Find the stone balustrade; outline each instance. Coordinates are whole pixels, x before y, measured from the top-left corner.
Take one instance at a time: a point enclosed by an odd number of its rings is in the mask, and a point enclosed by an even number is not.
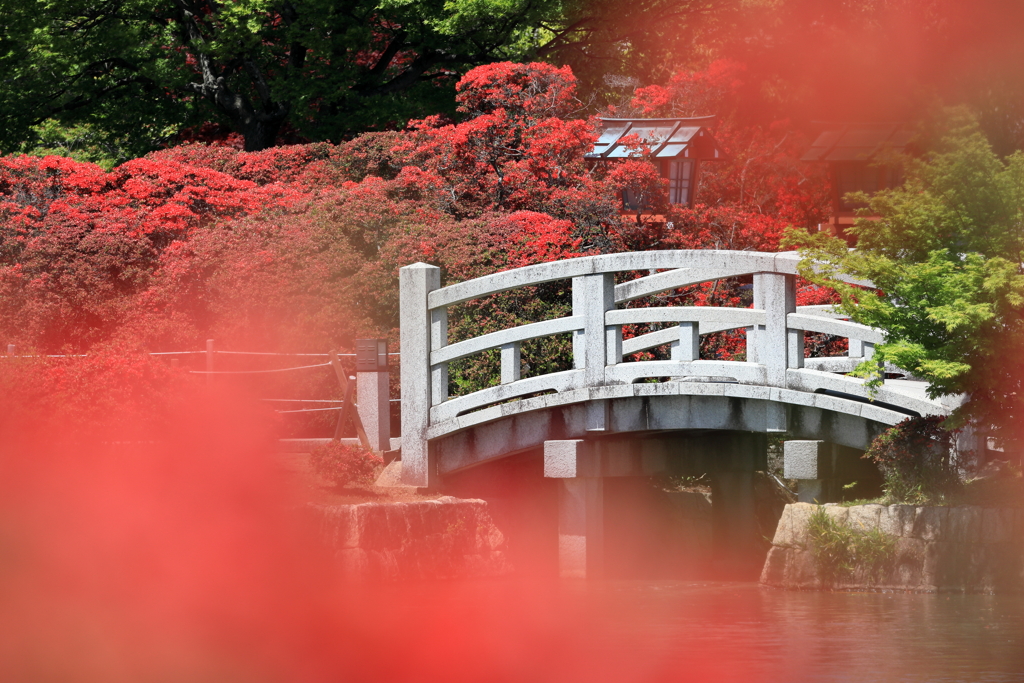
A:
[[[579,406],[580,410],[567,417],[584,433],[613,432],[622,400],[655,396],[718,397],[753,402],[757,409],[735,418],[725,414],[734,409],[719,401],[704,424],[693,420],[672,428],[788,431],[793,411],[812,411],[803,417],[805,423],[819,422],[820,411],[844,414],[887,427],[910,415],[949,412],[943,404],[887,386],[872,395],[860,380],[839,375],[872,356],[874,345],[883,341],[880,331],[841,319],[827,306],[796,307],[797,254],[702,250],[641,252],[585,257],[530,266],[441,287],[440,269],[420,262],[400,271],[401,315],[402,454],[404,483],[431,487],[440,470],[430,442],[534,411]],[[572,314],[451,342],[448,331],[449,307],[496,293],[558,280],[571,281]],[[670,306],[627,308],[631,301],[703,282],[750,275],[754,284],[752,308]],[[572,334],[572,369],[523,378],[520,371],[521,343],[558,334]],[[500,353],[501,369],[496,385],[463,396],[449,397],[448,365],[454,361],[496,349]],[[734,329],[746,330],[746,361],[699,360],[700,335]],[[850,352],[845,358],[804,359],[804,332],[818,332],[848,338]],[[499,444],[489,431],[487,453],[506,453],[554,438],[573,438],[575,425],[559,436],[539,434]],[[668,360],[630,361],[628,355],[668,344]],[[477,463],[481,449],[468,456],[451,446],[449,469]],[[656,322],[663,328],[623,340],[622,326]],[[855,447],[873,434],[863,430],[846,441]],[[680,381],[650,383],[655,378]]]

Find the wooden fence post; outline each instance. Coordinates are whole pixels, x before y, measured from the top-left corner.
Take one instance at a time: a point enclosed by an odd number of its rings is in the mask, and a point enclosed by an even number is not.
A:
[[[206,382],[207,385],[211,385],[213,379],[211,374],[214,370],[214,340],[209,338],[206,342]]]
[[[347,373],[343,368],[336,351],[330,350],[329,355],[331,364],[334,369],[344,393],[342,411],[335,429],[334,440],[341,440],[344,427],[350,417],[353,420],[360,443],[365,450],[373,450],[364,429],[357,410],[352,410],[354,389],[354,383],[349,380]]]

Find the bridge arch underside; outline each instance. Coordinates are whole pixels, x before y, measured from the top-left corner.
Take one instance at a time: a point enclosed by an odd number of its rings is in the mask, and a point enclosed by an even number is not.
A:
[[[820,394],[806,394],[775,400],[752,397],[743,385],[722,385],[719,395],[655,395],[600,399],[517,412],[438,435],[430,439],[431,456],[441,477],[502,458],[542,447],[549,440],[581,439],[634,434],[638,437],[668,432],[693,432],[722,431],[759,433],[784,432],[792,439],[820,440],[864,451],[873,439],[888,427],[905,419],[909,414],[856,400]],[[593,422],[595,409],[603,413],[605,430],[586,429]]]

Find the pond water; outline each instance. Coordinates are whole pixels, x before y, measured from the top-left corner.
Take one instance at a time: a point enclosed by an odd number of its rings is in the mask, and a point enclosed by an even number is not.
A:
[[[515,580],[458,584],[426,584],[412,588],[390,607],[403,643],[390,661],[378,660],[380,680],[571,681],[784,681],[791,682],[864,681],[1024,681],[1024,598],[1016,596],[793,592],[763,589],[752,583],[653,581],[548,582]]]

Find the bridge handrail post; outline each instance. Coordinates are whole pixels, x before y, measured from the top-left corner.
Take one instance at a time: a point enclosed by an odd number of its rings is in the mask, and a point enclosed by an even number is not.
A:
[[[583,370],[583,387],[597,387],[606,384],[605,366],[621,361],[621,326],[606,326],[605,313],[615,308],[613,273],[600,273],[573,277],[572,282],[573,315],[584,318],[584,328],[574,333],[573,342],[574,367]],[[588,402],[586,423],[588,430],[599,431],[606,429],[606,411],[602,401]]]
[[[852,338],[848,338],[848,358],[860,358],[866,360],[871,359],[874,354],[874,344],[863,340]]]
[[[447,345],[448,333],[448,309],[444,308],[430,310],[430,351],[437,351]],[[432,365],[430,382],[431,390],[431,406],[439,405],[448,399],[448,362],[443,362]]]
[[[521,346],[519,342],[502,345],[500,349],[500,384],[508,384],[519,380],[521,376]]]
[[[805,334],[804,330],[793,328],[789,328],[787,324],[786,336],[787,334],[787,367],[791,369],[799,369],[804,367],[805,347]],[[792,296],[793,308],[795,311],[796,298],[795,289],[796,291],[795,276],[793,279],[793,291]],[[786,318],[788,321],[788,313]]]
[[[400,281],[401,369],[402,479],[404,484],[428,488],[435,483],[436,472],[430,457],[427,439],[430,410],[434,396],[432,389],[433,374],[430,361],[432,339],[441,331],[437,316],[432,316],[428,304],[428,294],[441,287],[440,268],[424,263],[416,263],[399,269]],[[446,327],[447,318],[445,310],[444,321]]]
[[[771,272],[760,272],[753,275],[754,295],[754,307],[765,311],[765,325],[757,326],[753,345],[748,341],[748,352],[753,347],[756,354],[756,361],[765,367],[765,381],[769,387],[787,388],[787,370],[795,363],[802,363],[802,331],[789,329],[788,314],[796,312],[796,284],[794,275]],[[788,411],[785,405],[770,400],[766,406],[766,431],[771,432],[786,432],[788,428]]]
[[[765,326],[756,326],[754,345],[756,352],[756,362],[765,366],[767,385],[777,387],[786,387],[786,371],[790,366],[790,361],[796,362],[796,340],[790,338],[787,315],[796,311],[795,276],[770,272],[754,273],[754,307],[765,310]],[[750,345],[748,341],[748,357]]]
[[[681,322],[678,326],[679,338],[671,343],[671,359],[678,362],[699,361],[700,340],[699,323],[695,321],[689,322]]]

